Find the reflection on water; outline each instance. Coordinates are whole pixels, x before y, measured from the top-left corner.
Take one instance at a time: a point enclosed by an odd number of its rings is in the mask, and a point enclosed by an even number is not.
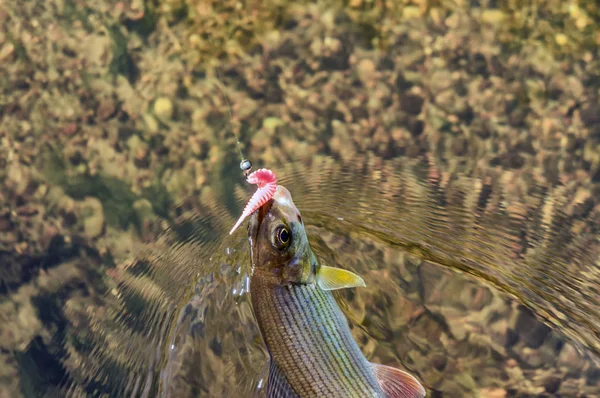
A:
[[[522,197],[490,175],[477,178],[447,175],[428,164],[366,162],[347,166],[327,158],[323,161],[300,161],[274,169],[303,214],[314,250],[324,263],[348,268],[364,277],[368,287],[337,292],[359,344],[370,360],[407,369],[420,378],[430,393],[440,392],[447,396],[487,396],[557,394],[569,396],[597,391],[600,386],[599,353],[600,318],[597,219],[573,219],[567,215],[571,192],[538,190]],[[206,205],[187,206],[167,233],[138,251],[134,259],[107,270],[105,280],[111,287],[105,292],[70,300],[67,310],[74,323],[66,325],[59,358],[68,378],[59,387],[76,395],[107,396],[249,396],[261,389],[266,373],[267,356],[246,295],[250,262],[244,228],[229,238],[228,232],[238,215],[224,209],[222,198],[216,196]],[[240,206],[249,194],[238,185],[234,190]]]

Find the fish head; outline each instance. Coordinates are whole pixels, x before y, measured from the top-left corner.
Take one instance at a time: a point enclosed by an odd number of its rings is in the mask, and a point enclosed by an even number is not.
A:
[[[289,190],[279,184],[272,198],[251,215],[248,229],[254,275],[259,274],[282,285],[295,284],[304,284],[313,282],[318,268],[318,262],[310,246],[301,215],[293,201]]]

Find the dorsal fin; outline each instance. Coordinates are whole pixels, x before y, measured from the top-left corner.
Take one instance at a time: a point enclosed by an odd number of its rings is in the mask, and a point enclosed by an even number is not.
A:
[[[388,398],[423,398],[426,394],[424,387],[420,384],[418,380],[411,375],[403,371],[389,366],[371,363],[373,370],[380,385],[386,394]]]

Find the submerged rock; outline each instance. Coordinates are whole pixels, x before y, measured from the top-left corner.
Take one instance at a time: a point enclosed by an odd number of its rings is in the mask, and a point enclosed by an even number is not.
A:
[[[170,120],[173,116],[174,110],[174,106],[172,101],[168,98],[164,97],[160,97],[155,101],[154,106],[154,112],[155,116],[161,120],[166,121]]]
[[[81,215],[83,226],[83,231],[85,236],[91,239],[101,236],[104,230],[105,222],[103,207],[101,202],[97,198],[91,197],[86,197],[84,200],[78,203],[79,211]]]

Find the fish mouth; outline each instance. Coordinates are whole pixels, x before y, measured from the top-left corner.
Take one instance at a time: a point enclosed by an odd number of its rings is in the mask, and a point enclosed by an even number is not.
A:
[[[272,198],[262,206],[257,209],[250,217],[248,229],[248,235],[251,240],[251,245],[252,247],[256,246],[258,233],[262,224],[273,205],[274,202]]]

